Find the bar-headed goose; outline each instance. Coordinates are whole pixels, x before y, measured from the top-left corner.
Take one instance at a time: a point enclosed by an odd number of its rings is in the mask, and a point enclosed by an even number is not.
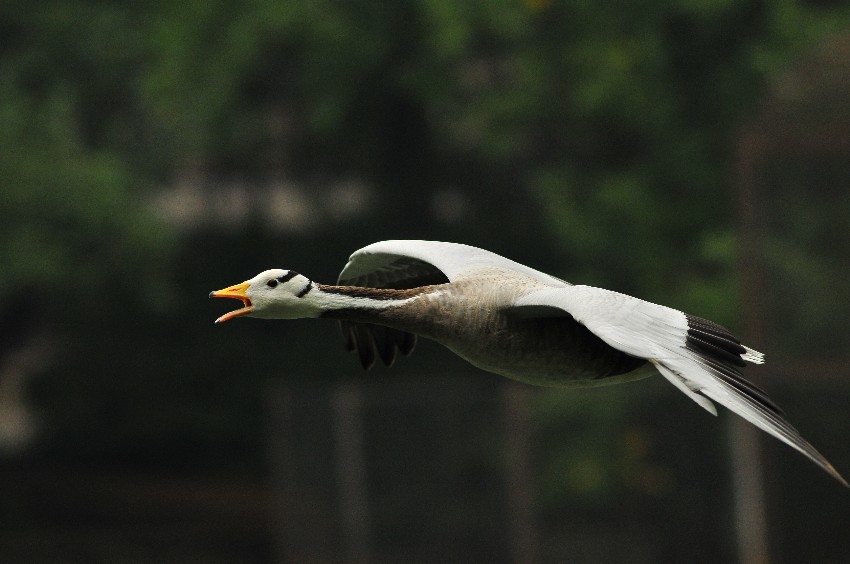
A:
[[[242,316],[277,319],[319,317],[339,319],[349,350],[357,353],[363,366],[369,369],[377,357],[390,366],[399,353],[410,355],[418,335],[435,340],[481,369],[532,384],[551,386],[597,385],[638,379],[657,372],[715,416],[714,400],[802,453],[843,484],[848,485],[831,464],[786,421],[783,413],[760,388],[744,379],[739,369],[749,363],[762,364],[764,355],[741,344],[727,329],[710,321],[609,290],[572,284],[482,249],[455,243],[409,240],[382,241],[357,250],[341,272],[337,285],[319,284],[291,270],[270,269],[245,282],[211,293],[210,297],[235,298],[245,305],[218,318],[216,323]]]

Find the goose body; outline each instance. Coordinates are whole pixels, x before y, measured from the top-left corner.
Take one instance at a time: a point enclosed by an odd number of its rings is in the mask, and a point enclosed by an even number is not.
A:
[[[435,340],[479,368],[533,385],[558,386],[599,385],[634,380],[659,373],[710,413],[715,414],[714,400],[807,456],[846,487],[847,483],[831,464],[788,423],[782,411],[759,388],[744,379],[740,370],[748,363],[762,364],[764,355],[742,344],[723,326],[676,310],[605,289],[572,284],[482,249],[454,243],[426,241],[382,241],[355,251],[342,271],[336,285],[319,284],[291,270],[274,269],[262,272],[248,281],[209,294],[242,300],[244,307],[221,316],[216,323],[242,316],[283,319],[319,317],[339,320],[349,351],[356,352],[364,368],[372,367],[378,357],[389,367],[399,354],[410,355],[419,336]]]
[[[649,375],[650,371],[635,371],[648,362],[612,348],[585,327],[556,309],[507,307],[531,292],[547,287],[531,279],[488,267],[479,271],[471,271],[472,276],[455,282],[399,291],[400,295],[411,296],[410,300],[398,306],[372,309],[355,308],[323,312],[321,316],[339,319],[350,350],[358,352],[365,368],[370,367],[379,355],[388,366],[394,362],[393,336],[400,332],[436,340],[478,368],[535,385],[594,385]],[[323,287],[321,291],[332,292],[339,289]]]

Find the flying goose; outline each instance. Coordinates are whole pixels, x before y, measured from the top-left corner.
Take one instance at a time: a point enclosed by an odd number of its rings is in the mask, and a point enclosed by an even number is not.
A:
[[[727,329],[711,321],[613,291],[569,283],[483,249],[456,243],[412,240],[391,240],[372,244],[353,253],[335,285],[319,284],[292,270],[273,269],[262,272],[246,282],[210,293],[210,297],[239,299],[245,306],[218,317],[216,324],[241,316],[273,319],[330,318],[339,320],[349,351],[356,352],[364,368],[370,368],[378,357],[389,367],[399,354],[410,355],[419,336],[433,339],[481,369],[531,384],[546,386],[590,386],[629,381],[660,373],[682,392],[715,416],[714,400],[805,455],[842,484],[850,486],[831,464],[785,419],[783,412],[761,389],[744,379],[740,370],[748,363],[763,364],[763,354],[741,344]]]

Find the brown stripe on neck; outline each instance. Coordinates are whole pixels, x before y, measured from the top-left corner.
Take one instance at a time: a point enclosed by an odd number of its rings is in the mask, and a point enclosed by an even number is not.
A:
[[[316,284],[322,292],[331,293],[358,298],[366,298],[376,300],[402,300],[407,299],[428,293],[434,290],[438,286],[424,286],[403,290],[384,288],[373,288],[353,286],[337,286],[320,284]]]

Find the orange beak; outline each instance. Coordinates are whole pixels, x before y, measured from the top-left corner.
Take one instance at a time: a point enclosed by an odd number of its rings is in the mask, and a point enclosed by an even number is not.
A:
[[[244,307],[227,313],[215,320],[216,324],[232,319],[236,317],[243,316],[253,311],[253,305],[246,293],[250,285],[249,281],[220,290],[209,293],[209,298],[228,298],[240,300],[243,303]]]

